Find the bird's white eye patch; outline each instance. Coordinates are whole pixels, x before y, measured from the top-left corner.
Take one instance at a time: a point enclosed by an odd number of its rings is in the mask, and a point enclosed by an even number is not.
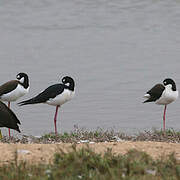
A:
[[[20,76],[18,75],[15,77],[18,79],[20,79]]]
[[[167,84],[166,80],[165,82],[162,83],[166,86]]]
[[[68,82],[66,83],[65,84],[65,85],[70,86],[70,83]]]
[[[22,83],[24,83],[24,77],[22,77],[19,81]]]
[[[168,84],[167,86],[166,84],[166,87],[172,89],[172,84]]]

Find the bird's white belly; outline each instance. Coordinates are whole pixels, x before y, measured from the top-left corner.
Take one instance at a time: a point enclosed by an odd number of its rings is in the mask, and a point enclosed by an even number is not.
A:
[[[174,91],[167,89],[163,92],[163,93],[161,97],[161,98],[156,101],[156,104],[162,105],[166,105],[171,103],[177,99],[178,97],[178,91]]]
[[[18,84],[17,88],[14,90],[8,93],[1,96],[0,98],[2,101],[6,101],[10,102],[11,101],[15,101],[19,98],[23,96],[28,93],[29,89],[29,87],[26,89],[22,86]]]
[[[53,99],[48,100],[46,103],[50,105],[57,106],[59,105],[60,106],[68,101],[72,99],[75,93],[76,92],[72,91],[65,89],[63,93],[57,96]]]

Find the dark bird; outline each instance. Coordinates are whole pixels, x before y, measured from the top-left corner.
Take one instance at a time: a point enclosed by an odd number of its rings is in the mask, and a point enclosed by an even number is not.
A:
[[[62,83],[58,84],[55,84],[50,86],[43,91],[41,93],[34,97],[28,100],[18,103],[20,106],[25,105],[31,104],[46,103],[46,104],[56,106],[56,109],[54,118],[55,134],[57,134],[56,120],[57,118],[58,109],[60,106],[73,98],[75,91],[75,84],[74,80],[70,77],[68,76],[66,76],[62,78]]]
[[[20,130],[18,124],[22,124],[20,122],[12,110],[7,107],[4,103],[0,101],[0,127],[5,127],[16,130],[17,131],[20,133]]]
[[[177,99],[178,97],[178,90],[177,90],[175,82],[172,79],[168,78],[163,81],[163,84],[157,84],[144,95],[145,96],[143,97],[148,99],[143,102],[145,103],[150,102],[154,102],[159,105],[165,105],[164,109],[163,118],[163,129],[165,132],[165,121],[166,111],[167,105],[171,103]]]
[[[29,79],[27,74],[23,73],[18,73],[20,74],[17,74],[16,78],[18,79],[16,80],[12,80],[7,82],[0,86],[0,100],[5,101],[9,102],[8,103],[8,107],[10,108],[10,102],[15,101],[26,94],[27,92],[28,94],[29,88]],[[10,128],[9,130],[9,137],[10,135]]]

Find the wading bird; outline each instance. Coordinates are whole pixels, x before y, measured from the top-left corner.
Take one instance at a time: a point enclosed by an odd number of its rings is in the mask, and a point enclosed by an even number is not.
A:
[[[143,97],[148,99],[143,102],[145,103],[150,102],[154,102],[159,105],[164,105],[163,122],[163,129],[165,132],[165,121],[166,111],[167,105],[171,103],[177,99],[178,97],[178,90],[177,90],[175,82],[172,79],[168,78],[163,81],[163,84],[157,84],[144,95],[145,96]]]
[[[56,106],[56,109],[54,118],[55,134],[57,135],[56,119],[57,119],[58,108],[63,104],[68,101],[72,99],[74,95],[75,91],[75,84],[74,80],[70,77],[68,76],[66,76],[62,78],[62,83],[52,85],[47,88],[39,94],[36,96],[28,100],[18,103],[20,106],[25,105],[31,104],[46,103],[46,104]]]
[[[16,78],[18,79],[16,80],[12,80],[5,83],[0,86],[0,100],[5,101],[9,102],[8,103],[8,107],[10,108],[10,102],[15,101],[26,94],[27,92],[28,94],[29,88],[29,79],[27,74],[25,73],[20,73],[18,74],[17,74]],[[10,128],[9,130],[9,137],[10,135]]]

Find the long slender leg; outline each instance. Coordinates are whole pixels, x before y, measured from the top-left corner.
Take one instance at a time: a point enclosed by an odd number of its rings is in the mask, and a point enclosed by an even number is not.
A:
[[[165,121],[166,111],[167,105],[165,105],[164,109],[163,122],[163,130],[165,133]]]
[[[9,138],[11,136],[10,133],[10,128],[8,129],[9,133]],[[10,102],[8,102],[8,107],[10,110]]]
[[[56,122],[58,110],[59,106],[56,106],[56,110],[54,118],[54,123],[55,129],[55,133],[57,136],[57,129]]]

